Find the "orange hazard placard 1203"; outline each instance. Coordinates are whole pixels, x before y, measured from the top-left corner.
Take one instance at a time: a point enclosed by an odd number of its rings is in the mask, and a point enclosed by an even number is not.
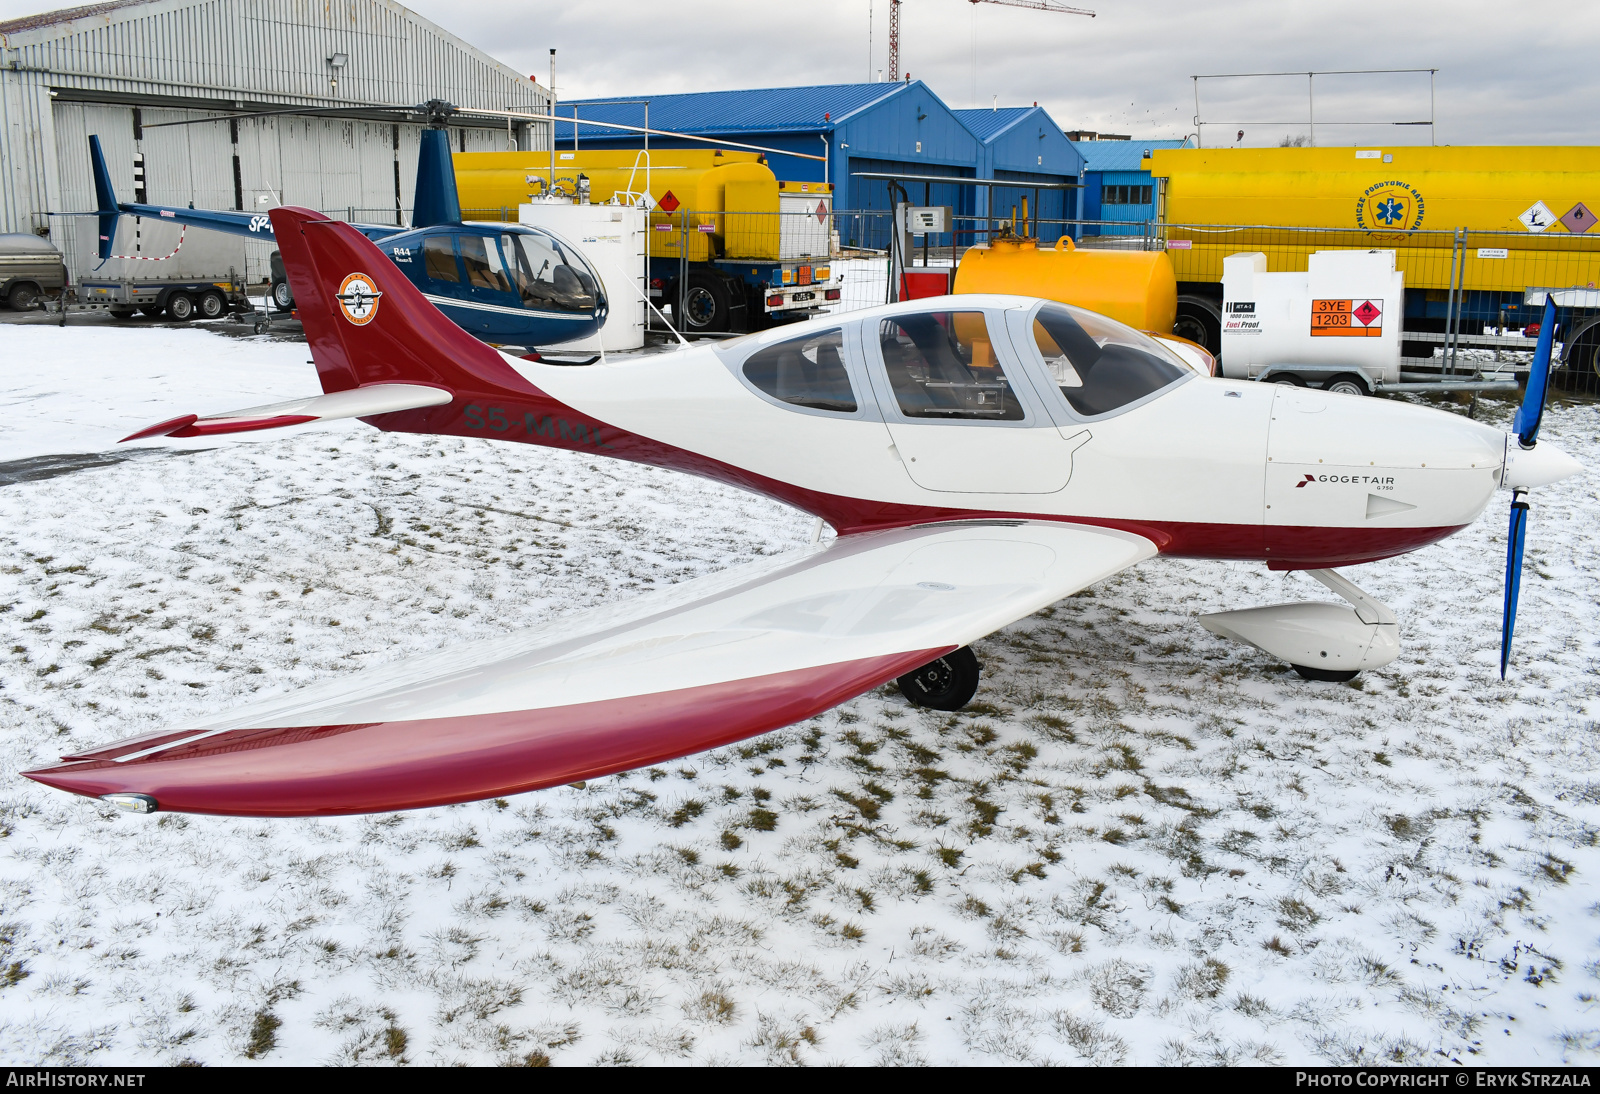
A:
[[[1310,332],[1312,336],[1359,337],[1382,337],[1382,310],[1381,301],[1340,299],[1314,299],[1312,303]]]

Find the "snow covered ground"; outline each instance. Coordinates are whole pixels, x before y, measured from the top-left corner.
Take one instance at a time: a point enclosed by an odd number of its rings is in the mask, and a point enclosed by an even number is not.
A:
[[[1402,617],[1405,654],[1348,685],[1313,684],[1193,623],[1197,612],[1325,594],[1309,580],[1250,565],[1154,560],[980,642],[985,681],[976,703],[957,716],[918,711],[888,688],[748,744],[575,788],[399,815],[287,821],[125,815],[14,777],[57,756],[398,656],[553,618],[805,541],[811,520],[779,505],[670,473],[521,446],[381,434],[348,422],[290,436],[149,446],[143,457],[30,480],[48,460],[0,468],[0,709],[0,1058],[7,1063],[828,1063],[1590,1062],[1600,1054],[1600,800],[1596,616],[1600,474],[1536,492],[1515,669],[1503,684],[1496,673],[1505,502],[1446,544],[1355,572]],[[304,346],[178,330],[0,326],[0,460],[104,451],[121,433],[180,412],[224,409],[315,390]],[[1545,436],[1600,469],[1600,410],[1590,403],[1553,409]]]

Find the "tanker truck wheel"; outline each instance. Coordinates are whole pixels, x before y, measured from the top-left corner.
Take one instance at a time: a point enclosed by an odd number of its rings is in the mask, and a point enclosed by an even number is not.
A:
[[[683,298],[683,312],[681,325],[687,332],[721,332],[729,330],[731,300],[727,287],[721,280],[702,273],[691,273]]]
[[[1184,294],[1178,297],[1172,333],[1202,346],[1214,356],[1221,356],[1220,336],[1221,332],[1220,302],[1210,297]]]
[[[38,288],[30,283],[23,282],[14,285],[10,290],[7,302],[12,310],[23,311],[31,309],[39,298],[41,294]]]
[[[1346,395],[1363,396],[1369,393],[1366,385],[1359,377],[1349,374],[1341,374],[1334,377],[1326,386],[1326,390],[1333,393]]]
[[[1565,365],[1576,376],[1580,377],[1580,383],[1594,384],[1596,377],[1600,377],[1600,328],[1591,327],[1579,337],[1565,355]]]

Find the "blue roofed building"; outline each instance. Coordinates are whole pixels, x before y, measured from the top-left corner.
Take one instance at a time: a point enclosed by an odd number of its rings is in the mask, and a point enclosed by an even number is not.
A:
[[[1081,193],[1081,218],[1090,221],[1124,222],[1126,227],[1117,225],[1085,226],[1086,234],[1143,234],[1146,223],[1157,220],[1157,182],[1149,171],[1152,150],[1188,147],[1189,139],[1143,140],[1124,138],[1105,139],[1073,140],[1073,145],[1084,159],[1084,187]]]
[[[912,203],[949,206],[961,218],[1008,217],[1026,194],[1033,216],[1056,221],[1078,215],[1077,190],[1034,190],[1028,184],[1077,184],[1084,160],[1046,111],[1036,106],[985,110],[952,110],[920,80],[901,83],[868,83],[654,95],[621,94],[603,99],[579,99],[560,102],[556,115],[576,110],[579,122],[556,123],[557,148],[640,148],[642,136],[584,122],[645,126],[655,129],[777,150],[767,160],[780,181],[833,183],[835,210],[889,212],[894,207],[888,180],[861,178],[861,173],[890,174],[903,178],[907,197]],[[842,244],[881,248],[888,243],[884,220],[841,217],[838,223]],[[951,179],[994,179],[1016,184],[991,188],[951,182],[915,183],[917,176]],[[708,147],[700,141],[651,136],[651,148]],[[965,244],[985,238],[969,229],[987,226],[968,219],[959,238]],[[1061,228],[1041,225],[1045,240],[1053,242]],[[949,235],[928,238],[932,246],[948,246]]]
[[[557,106],[557,116],[576,108],[580,123],[557,123],[556,147],[570,150],[575,136],[580,148],[638,148],[641,136],[582,123],[587,120],[644,126],[646,103],[617,100],[648,100],[649,127],[795,153],[799,155],[768,154],[768,163],[780,180],[833,183],[835,209],[890,211],[893,206],[887,181],[855,177],[860,172],[891,173],[904,176],[980,177],[986,165],[986,147],[924,83],[915,81],[903,83],[870,83],[657,95],[619,95],[601,99],[563,101]],[[975,200],[974,187],[938,183],[928,186],[929,203],[952,206],[959,214],[972,215]],[[651,136],[651,148],[708,147],[702,142]],[[920,203],[925,195],[918,191],[909,196]]]
[[[1009,219],[1015,209],[1019,217],[1026,197],[1031,217],[1046,221],[1074,219],[1077,215],[1077,190],[1031,189],[1029,183],[1049,185],[1077,184],[1085,163],[1083,156],[1044,109],[1036,106],[989,109],[962,109],[953,112],[983,145],[985,159],[979,176],[1018,183],[1014,186],[996,186],[979,192],[980,213]],[[1040,224],[1035,233],[1042,242],[1054,243],[1065,230],[1062,225]]]

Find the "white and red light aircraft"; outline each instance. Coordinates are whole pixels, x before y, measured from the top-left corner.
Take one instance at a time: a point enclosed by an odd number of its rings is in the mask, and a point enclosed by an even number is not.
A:
[[[271,213],[325,394],[293,403],[201,418],[190,414],[134,435],[197,436],[356,416],[381,429],[526,442],[647,463],[739,485],[807,510],[838,530],[835,542],[694,581],[557,628],[478,643],[357,673],[196,724],[121,741],[26,775],[130,810],[280,816],[386,811],[493,797],[577,781],[681,757],[800,721],[892,679],[917,704],[955,710],[972,698],[979,670],[968,643],[1153,555],[1266,561],[1273,569],[1307,569],[1353,605],[1286,604],[1208,616],[1205,625],[1285,658],[1311,678],[1339,679],[1392,660],[1400,648],[1394,615],[1329,568],[1390,557],[1442,539],[1478,518],[1498,486],[1512,488],[1516,572],[1528,489],[1577,472],[1575,460],[1547,446],[1533,449],[1545,388],[1539,367],[1515,437],[1454,415],[1387,401],[1202,377],[1154,340],[1098,315],[1051,302],[1007,296],[949,296],[831,317],[671,354],[575,368],[503,356],[455,327],[354,228],[303,209]],[[1508,567],[1507,646],[1516,577]]]

